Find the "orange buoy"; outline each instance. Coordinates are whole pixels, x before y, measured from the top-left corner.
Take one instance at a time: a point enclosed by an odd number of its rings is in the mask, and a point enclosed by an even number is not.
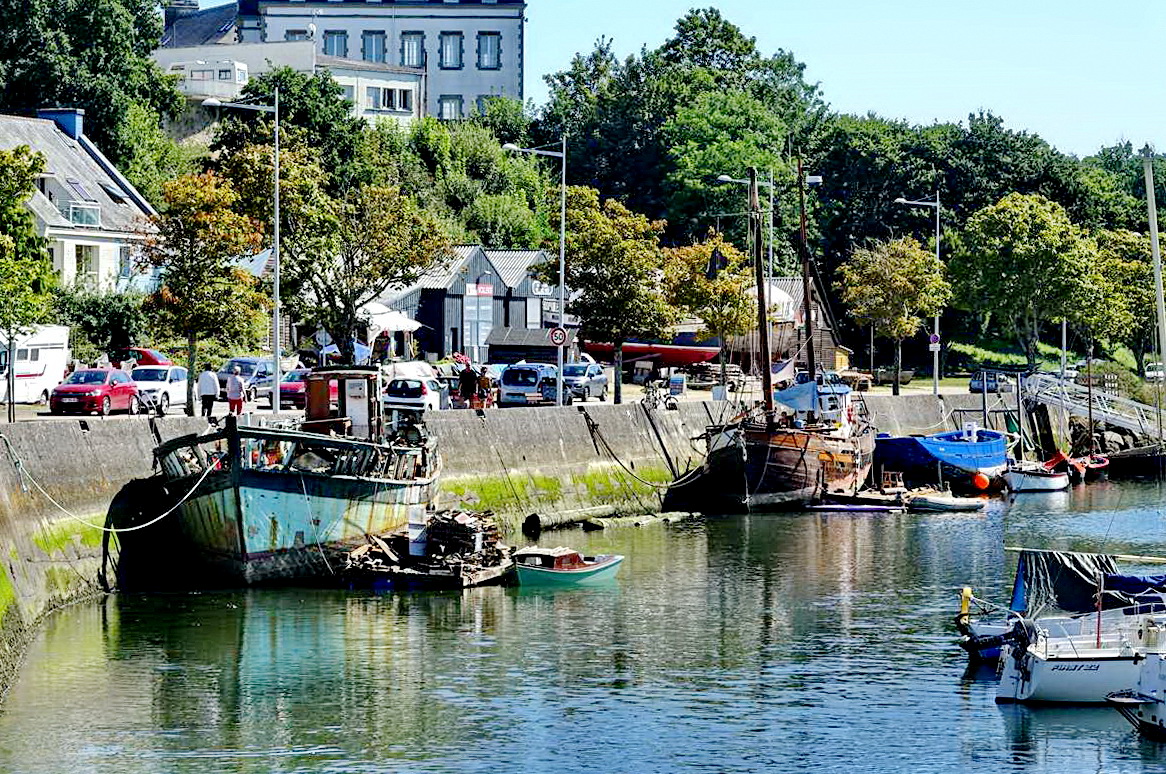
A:
[[[976,473],[972,478],[972,483],[977,489],[982,491],[988,489],[990,482],[989,477],[982,473]]]

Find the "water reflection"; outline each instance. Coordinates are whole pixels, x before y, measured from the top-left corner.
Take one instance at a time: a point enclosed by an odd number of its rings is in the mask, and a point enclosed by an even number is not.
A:
[[[798,514],[734,517],[663,528],[568,534],[562,540],[588,552],[627,554],[617,584],[566,590],[484,588],[456,593],[400,594],[300,591],[113,598],[104,605],[72,608],[49,622],[0,718],[0,772],[29,772],[459,772],[532,770],[671,772],[680,770],[1055,771],[1156,769],[1161,763],[1116,714],[1103,710],[1041,712],[994,705],[994,676],[968,673],[951,625],[958,587],[970,582],[983,597],[1001,598],[1011,581],[1005,539],[1031,545],[1060,540],[1066,515],[1049,506],[1020,500],[976,514]],[[1147,491],[1091,495],[1094,511],[1070,517],[1108,523],[1123,509],[1142,507],[1143,520],[1154,521]],[[1079,540],[1101,538],[1079,526]]]

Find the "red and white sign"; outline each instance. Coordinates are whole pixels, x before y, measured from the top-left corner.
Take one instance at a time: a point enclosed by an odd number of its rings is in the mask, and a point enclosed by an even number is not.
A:
[[[561,327],[557,327],[550,330],[549,337],[552,344],[559,347],[565,345],[567,338],[567,331]]]
[[[467,283],[465,293],[466,297],[493,297],[493,289],[491,284],[475,283]]]

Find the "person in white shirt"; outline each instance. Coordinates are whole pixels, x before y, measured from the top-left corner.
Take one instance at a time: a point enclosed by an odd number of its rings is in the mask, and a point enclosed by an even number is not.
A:
[[[209,363],[204,363],[204,367],[198,378],[198,392],[201,402],[201,415],[208,418],[212,416],[214,404],[219,394],[219,384],[216,374]]]
[[[241,375],[241,368],[235,365],[231,374],[227,377],[226,384],[226,390],[229,409],[229,413],[241,415],[243,411],[243,405],[246,388],[246,384]]]

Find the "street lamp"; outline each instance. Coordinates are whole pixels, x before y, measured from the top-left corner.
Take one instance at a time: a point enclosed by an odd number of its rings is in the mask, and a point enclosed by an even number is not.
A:
[[[279,87],[274,89],[274,106],[245,103],[225,103],[213,97],[206,99],[201,103],[203,107],[218,108],[234,108],[274,114],[274,186],[273,203],[274,207],[273,224],[273,336],[274,369],[272,379],[272,414],[278,416],[281,405],[279,389],[281,381],[280,272],[280,131],[279,108]]]
[[[935,200],[908,200],[903,197],[899,197],[895,200],[895,204],[929,207],[935,208],[936,257],[940,261],[940,215],[941,211],[939,189],[935,193]],[[930,344],[933,356],[933,395],[938,396],[939,362],[940,345],[939,330],[940,317],[938,311],[934,318],[934,331]]]
[[[559,151],[549,150],[553,145],[542,146],[534,148],[522,148],[512,143],[506,143],[501,148],[506,151],[548,156],[561,159],[561,200],[559,262],[559,277],[558,281],[559,293],[559,326],[565,329],[565,235],[567,179],[566,175],[567,155],[566,134],[561,139]],[[556,405],[563,406],[563,393],[564,343],[557,347]],[[617,379],[623,378],[621,374],[616,374]]]

